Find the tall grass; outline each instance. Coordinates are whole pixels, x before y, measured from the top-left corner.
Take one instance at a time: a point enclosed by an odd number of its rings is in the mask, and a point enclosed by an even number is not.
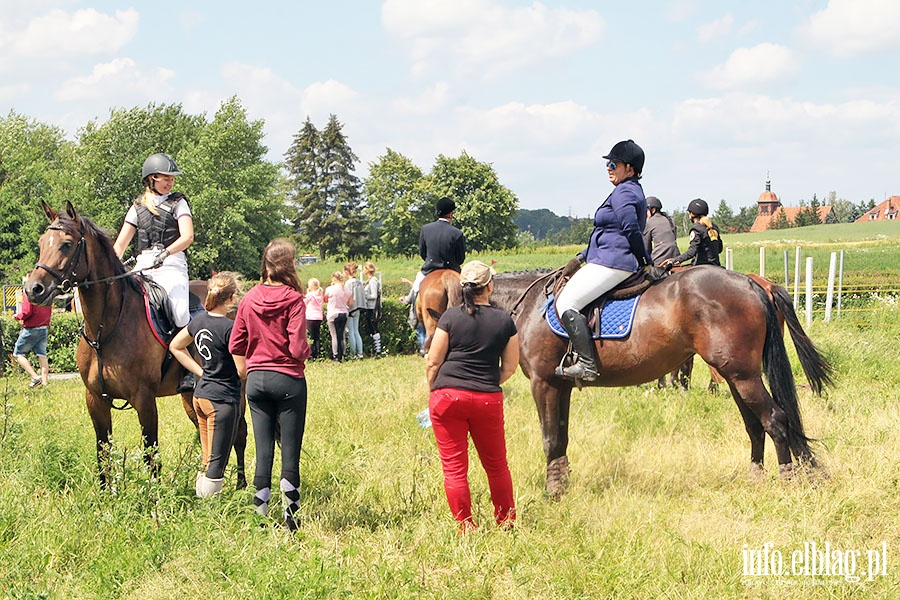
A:
[[[544,464],[539,427],[527,380],[518,372],[506,387],[507,439],[520,519],[513,533],[493,529],[485,477],[472,454],[471,482],[480,530],[459,538],[444,499],[439,461],[431,431],[419,428],[414,416],[427,404],[423,360],[412,355],[338,364],[319,362],[308,366],[310,396],[308,426],[301,460],[302,506],[298,532],[292,536],[273,518],[257,517],[250,506],[250,491],[234,491],[235,475],[230,469],[222,497],[199,501],[192,494],[199,451],[195,433],[175,397],[159,400],[161,475],[153,480],[142,462],[136,414],[128,412],[114,414],[113,483],[107,491],[97,486],[94,441],[80,380],[54,380],[49,388],[30,390],[19,372],[0,380],[0,589],[4,598],[720,598],[890,598],[900,586],[900,413],[895,406],[900,393],[900,308],[886,300],[873,307],[869,324],[814,324],[810,335],[836,362],[838,387],[822,399],[800,390],[806,424],[831,478],[799,477],[789,482],[779,480],[771,443],[767,448],[768,471],[762,481],[748,481],[749,442],[732,399],[705,393],[705,371],[698,363],[689,393],[645,386],[575,392],[570,423],[571,490],[557,503],[544,497]],[[862,553],[855,574],[867,568],[865,551],[880,548],[887,544],[887,573],[854,583],[841,576],[744,576],[744,552],[769,546],[789,556],[809,543]]]

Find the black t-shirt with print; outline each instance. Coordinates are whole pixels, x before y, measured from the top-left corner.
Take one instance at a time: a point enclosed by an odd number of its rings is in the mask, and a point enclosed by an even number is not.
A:
[[[238,403],[240,399],[241,383],[232,357],[228,350],[229,341],[233,324],[233,320],[203,311],[194,317],[187,326],[201,359],[200,361],[204,374],[198,381],[194,391],[195,396],[213,401],[228,403]]]

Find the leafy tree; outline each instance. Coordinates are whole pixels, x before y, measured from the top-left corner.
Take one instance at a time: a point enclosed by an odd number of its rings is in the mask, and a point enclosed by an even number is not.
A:
[[[526,231],[531,233],[534,240],[543,240],[559,232],[570,229],[572,222],[568,217],[559,216],[547,209],[530,210],[526,209],[519,209],[516,213],[514,220],[517,227],[522,231]]]
[[[264,136],[262,120],[249,121],[245,110],[236,96],[223,102],[210,123],[202,127],[196,145],[180,154],[179,168],[184,172],[183,185],[192,192],[189,199],[194,219],[195,240],[190,249],[190,268],[193,277],[207,278],[216,270],[233,270],[257,278],[263,249],[271,239],[288,233],[289,229],[284,217],[284,198],[278,194],[279,174],[277,166],[264,160],[268,149],[261,143]]]
[[[478,162],[464,151],[456,158],[449,158],[442,155],[438,157],[430,175],[432,200],[445,196],[455,200],[457,207],[454,216],[454,223],[464,232],[468,250],[479,251],[510,248],[515,246],[517,230],[513,221],[518,205],[518,199],[510,190],[501,184],[490,164]]]
[[[581,218],[579,219],[569,219],[569,226],[568,228],[550,236],[548,240],[551,244],[558,245],[565,245],[576,244],[586,246],[589,238],[593,229],[593,220],[590,218]]]
[[[285,155],[292,190],[293,226],[301,242],[317,249],[321,261],[328,255],[358,256],[369,249],[363,213],[362,183],[353,173],[358,158],[349,147],[336,116],[332,114],[324,130],[320,133],[308,118]]]
[[[64,141],[64,133],[57,128],[11,112],[0,120],[0,217],[4,226],[0,230],[0,274],[4,281],[23,276],[30,270],[37,258],[37,240],[47,225],[40,201],[56,204],[60,191],[66,189],[71,180],[70,172],[72,143]]]
[[[379,251],[386,256],[415,255],[418,250],[418,238],[421,227],[431,219],[432,206],[428,201],[428,182],[421,169],[405,156],[387,148],[386,153],[369,166],[369,177],[364,181],[368,219],[377,230],[371,234],[373,239],[377,237]]]
[[[97,224],[115,231],[120,228],[125,213],[132,202],[143,190],[141,179],[141,168],[145,159],[151,154],[162,152],[171,155],[182,169],[181,152],[194,145],[205,123],[203,116],[186,114],[180,104],[168,105],[151,104],[144,108],[118,109],[111,111],[109,120],[101,124],[93,120],[77,132],[78,144],[75,178],[82,186],[73,202],[81,212],[90,216]],[[175,189],[190,196],[190,190],[185,188],[183,180],[178,180]]]

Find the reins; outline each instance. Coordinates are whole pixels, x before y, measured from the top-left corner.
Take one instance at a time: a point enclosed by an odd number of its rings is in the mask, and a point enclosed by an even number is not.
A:
[[[545,287],[545,295],[547,295],[547,288],[554,282],[556,277],[561,274],[565,267],[563,266],[534,280],[521,294],[512,307],[510,311],[510,315],[515,318],[522,302],[531,290],[537,283],[546,279],[550,279]]]

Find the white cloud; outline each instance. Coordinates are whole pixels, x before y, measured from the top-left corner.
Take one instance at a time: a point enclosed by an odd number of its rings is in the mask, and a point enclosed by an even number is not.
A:
[[[732,53],[725,63],[701,75],[701,80],[709,87],[728,90],[750,88],[778,82],[795,74],[798,68],[793,52],[784,46],[768,43],[764,43],[750,48],[739,48]]]
[[[5,32],[5,41],[0,48],[14,56],[22,58],[55,59],[65,59],[81,56],[95,56],[117,52],[137,35],[139,15],[136,9],[116,10],[114,16],[91,9],[84,9],[69,13],[59,9],[55,9],[43,15],[32,19],[23,28]]]
[[[677,138],[693,144],[724,148],[765,144],[801,145],[810,148],[826,146],[846,151],[853,146],[870,148],[876,146],[884,141],[891,142],[900,134],[900,106],[895,102],[879,103],[867,100],[853,100],[838,104],[826,104],[753,94],[731,94],[719,98],[689,99],[678,104],[673,111],[672,131]]]
[[[62,83],[54,95],[54,99],[63,102],[90,100],[110,101],[111,104],[121,105],[130,100],[139,104],[151,101],[158,101],[172,93],[172,87],[168,83],[175,75],[173,71],[158,67],[142,72],[131,58],[118,58],[110,62],[95,65],[90,75],[72,78]]]
[[[395,99],[391,104],[391,108],[395,113],[403,115],[424,115],[433,114],[447,106],[450,98],[450,86],[447,82],[441,81],[423,91],[418,97],[412,98],[403,97]]]
[[[702,25],[697,28],[698,37],[701,42],[708,42],[713,39],[726,36],[732,32],[734,25],[734,17],[730,12],[723,16],[723,17]]]
[[[797,28],[797,32],[801,38],[805,39],[833,56],[847,58],[893,49],[900,46],[900,4],[894,0],[830,0],[826,8],[813,14],[806,23]]]
[[[382,21],[387,31],[409,44],[413,73],[422,75],[449,70],[460,75],[488,78],[523,69],[546,60],[565,57],[600,40],[606,23],[595,10],[579,11],[563,9],[551,9],[538,2],[519,8],[509,8],[488,0],[386,0],[382,7]]]

